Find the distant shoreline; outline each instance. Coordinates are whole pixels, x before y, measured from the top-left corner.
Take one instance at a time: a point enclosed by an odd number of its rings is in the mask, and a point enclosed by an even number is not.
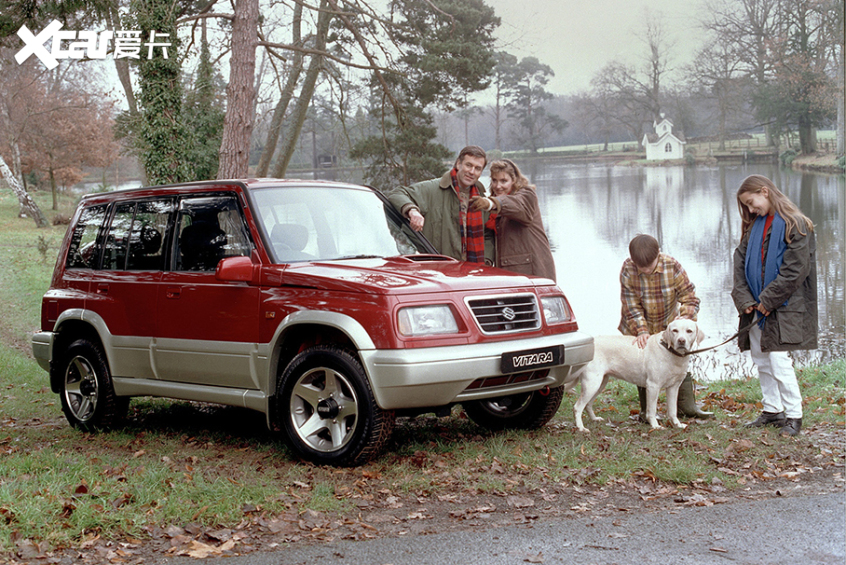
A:
[[[774,149],[763,149],[741,150],[737,149],[711,153],[703,156],[691,154],[691,158],[671,160],[660,160],[646,161],[644,152],[626,151],[613,151],[609,152],[593,151],[585,151],[547,152],[534,155],[523,153],[508,153],[509,158],[531,160],[559,160],[577,162],[611,164],[621,166],[636,166],[651,167],[697,165],[715,165],[721,163],[778,163],[780,154]],[[844,174],[842,158],[833,153],[818,153],[810,155],[797,155],[787,166],[795,170],[831,174]]]

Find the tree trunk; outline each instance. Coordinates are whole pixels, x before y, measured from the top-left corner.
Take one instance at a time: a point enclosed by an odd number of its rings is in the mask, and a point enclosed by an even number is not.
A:
[[[265,146],[256,169],[256,177],[266,177],[281,134],[284,117],[302,71],[303,67],[303,55],[299,51],[295,53],[293,62],[279,100],[275,106]],[[298,3],[295,6],[293,21],[293,45],[301,45],[302,4]]]
[[[811,154],[816,151],[815,134],[814,130],[808,118],[804,116],[800,116],[798,123],[798,129],[800,149],[802,154]]]
[[[15,141],[11,141],[10,145],[12,153],[12,174],[16,179],[20,179],[21,185],[24,192],[28,192],[26,177],[22,171],[22,164],[19,144]],[[28,216],[28,211],[23,206],[22,202],[19,212],[20,217]]]
[[[290,122],[285,134],[285,142],[275,167],[273,177],[278,178],[284,177],[288,166],[295,151],[297,143],[307,116],[307,112],[313,95],[318,77],[323,67],[323,57],[316,53],[312,58],[296,105],[292,113]],[[325,49],[330,23],[333,15],[329,8],[327,0],[321,0],[315,38],[315,51],[320,52]]]
[[[494,114],[495,118],[495,148],[497,151],[501,151],[501,127],[502,123],[501,112],[502,112],[501,101],[502,96],[499,85],[497,85],[496,94]]]
[[[1,154],[0,157],[0,172],[7,183],[18,198],[21,208],[26,211],[28,215],[34,219],[36,226],[40,228],[48,226],[48,223],[38,206],[32,198],[23,188],[6,163]]]
[[[720,104],[718,133],[719,137],[719,141],[718,150],[725,151],[726,149],[727,125],[726,127],[727,119],[727,110],[725,105],[721,100]]]
[[[844,90],[846,87],[846,77],[844,77],[844,45],[841,43],[837,76],[838,92],[837,98],[838,102],[837,106],[836,145],[836,154],[842,156],[846,151],[846,112],[844,96]]]
[[[51,187],[52,201],[52,210],[57,211],[58,209],[58,190],[56,180],[52,164],[49,169],[49,175]]]
[[[255,70],[255,55],[257,44],[257,28],[259,13],[258,0],[236,0],[232,31],[229,85],[227,89],[227,99],[228,103],[221,143],[218,179],[247,177],[249,173],[249,160],[251,136],[253,127],[255,90],[254,78]]]
[[[135,117],[138,113],[137,103],[132,86],[128,58],[114,58],[117,74],[123,88],[127,103],[130,116]],[[106,19],[111,30],[123,29],[120,23],[120,17],[113,5],[106,11]]]

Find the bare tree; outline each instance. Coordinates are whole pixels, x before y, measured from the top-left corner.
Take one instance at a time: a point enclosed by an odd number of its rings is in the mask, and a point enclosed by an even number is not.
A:
[[[281,91],[279,99],[274,108],[264,147],[256,171],[258,178],[267,176],[272,159],[276,151],[278,141],[282,132],[283,120],[293,96],[303,69],[304,53],[298,49],[293,56],[293,60],[287,70],[287,77]],[[292,20],[292,38],[291,45],[298,48],[302,48],[303,3],[295,3]]]
[[[715,116],[717,125],[720,150],[725,150],[725,143],[728,132],[728,123],[735,115],[749,109],[745,103],[748,98],[748,90],[744,88],[746,81],[739,70],[740,62],[734,47],[730,44],[714,41],[701,49],[687,71],[689,83],[697,88],[705,98],[713,100],[716,108]]]
[[[646,103],[653,114],[653,118],[657,118],[662,112],[662,93],[663,82],[670,69],[670,56],[676,43],[669,39],[664,22],[663,17],[660,13],[653,14],[648,9],[644,14],[644,26],[642,40],[645,45],[646,49],[642,57],[643,63],[640,74],[632,77],[645,96]]]
[[[321,0],[315,36],[315,43],[314,47],[316,52],[312,57],[301,88],[300,94],[290,120],[289,126],[286,130],[284,146],[274,169],[274,177],[281,177],[285,174],[306,119],[308,110],[314,93],[318,78],[322,70],[324,58],[319,54],[326,49],[326,43],[330,24],[332,20],[332,14],[329,10],[329,0]]]
[[[645,125],[658,118],[662,111],[662,100],[668,75],[671,71],[670,58],[674,44],[666,31],[663,15],[645,10],[643,20],[643,26],[637,31],[645,48],[639,56],[640,64],[629,63],[617,60],[606,65],[592,80],[592,96],[601,100],[603,104],[594,106],[610,113],[608,121],[613,121],[625,128],[635,140],[642,139]]]
[[[37,204],[32,198],[30,194],[26,191],[10,169],[1,153],[0,156],[0,174],[18,198],[21,208],[27,212],[34,220],[38,228],[45,227],[49,224]]]
[[[838,41],[837,36],[843,34],[842,19],[842,2],[839,9],[832,0],[782,0],[780,16],[780,32],[771,43],[770,54],[774,71],[772,79],[757,93],[758,117],[771,121],[780,130],[798,130],[801,153],[812,153],[816,151],[816,128],[830,123],[835,119],[837,99],[842,100],[842,91],[837,93],[835,64]]]
[[[649,103],[641,88],[642,84],[632,78],[634,74],[632,68],[618,62],[612,62],[604,67],[591,81],[591,95],[602,102],[594,107],[608,113],[604,120],[618,124],[628,132],[632,139],[640,140],[643,136],[644,130],[644,125],[655,118],[654,109]]]
[[[574,116],[573,121],[582,131],[586,141],[593,139],[601,139],[603,146],[603,151],[608,151],[611,134],[615,129],[611,118],[612,114],[611,104],[613,103],[611,95],[596,87],[592,93],[580,93],[574,97]]]
[[[0,84],[0,149],[10,154],[13,164],[9,172],[21,190],[26,191],[24,180],[29,173],[41,172],[49,179],[53,194],[53,209],[58,209],[58,185],[71,186],[83,178],[82,166],[106,167],[118,158],[118,145],[112,137],[111,103],[103,102],[99,94],[89,92],[91,76],[80,72],[79,65],[67,62],[50,72],[35,64],[18,65],[8,60],[0,61],[4,79]],[[41,213],[31,210],[33,203],[18,196],[24,213],[37,218]]]
[[[773,69],[773,62],[768,52],[768,46],[779,30],[778,7],[781,0],[709,0],[706,4],[702,26],[715,34],[714,42],[722,45],[737,61],[739,70],[749,77],[758,88],[763,87],[772,75]],[[767,145],[772,145],[773,141],[769,127],[765,127]]]

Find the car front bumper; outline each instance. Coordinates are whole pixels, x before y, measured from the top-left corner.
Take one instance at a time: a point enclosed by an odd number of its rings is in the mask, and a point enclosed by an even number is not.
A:
[[[457,346],[393,350],[378,350],[360,351],[361,358],[372,383],[374,395],[379,406],[385,410],[411,408],[437,407],[464,401],[498,397],[537,390],[548,386],[553,388],[563,385],[571,373],[592,360],[594,348],[592,336],[579,332],[544,337]],[[551,368],[546,378],[494,387],[467,389],[477,379],[502,376],[501,367],[502,353],[508,351],[527,351],[563,344],[564,352],[562,364]]]

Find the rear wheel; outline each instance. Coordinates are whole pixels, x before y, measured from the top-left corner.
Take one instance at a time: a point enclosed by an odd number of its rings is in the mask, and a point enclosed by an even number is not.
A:
[[[61,389],[60,393],[63,412],[71,425],[84,431],[92,431],[112,428],[124,418],[128,408],[129,398],[116,397],[107,361],[104,354],[99,346],[86,339],[78,339],[70,345],[61,359]]]
[[[518,429],[529,430],[538,429],[547,423],[556,413],[561,403],[564,391],[563,387],[542,390],[470,402],[465,403],[463,407],[468,417],[478,425],[491,430]]]
[[[357,358],[349,352],[339,347],[322,345],[310,348],[297,355],[285,369],[279,382],[277,401],[278,412],[276,418],[292,451],[300,457],[318,464],[353,466],[365,463],[377,455],[389,439],[395,422],[395,414],[378,407],[363,368]]]

